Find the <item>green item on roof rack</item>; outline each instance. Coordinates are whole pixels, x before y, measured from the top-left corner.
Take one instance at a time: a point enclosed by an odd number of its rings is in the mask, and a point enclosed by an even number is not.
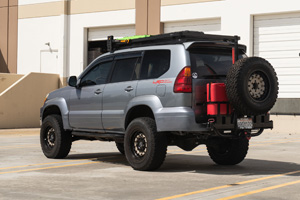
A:
[[[125,37],[121,38],[115,40],[129,40],[143,38],[149,37],[152,35],[136,35],[134,36]]]

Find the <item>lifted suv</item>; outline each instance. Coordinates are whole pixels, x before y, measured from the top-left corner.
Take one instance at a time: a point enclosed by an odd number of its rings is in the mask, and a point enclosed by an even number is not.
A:
[[[201,32],[184,31],[135,39],[125,38],[121,40],[114,40],[112,36],[108,37],[108,52],[94,60],[78,78],[74,76],[70,77],[68,81],[69,86],[55,91],[49,94],[41,110],[41,119],[42,123],[40,138],[42,150],[47,158],[63,158],[67,156],[71,148],[72,142],[80,139],[110,141],[115,141],[117,147],[121,153],[125,154],[130,165],[137,170],[155,170],[161,166],[166,156],[167,146],[176,145],[189,152],[201,144],[205,144],[210,156],[215,163],[223,165],[234,165],[240,163],[246,156],[248,149],[250,137],[260,135],[264,129],[273,128],[273,123],[269,118],[268,112],[273,106],[277,98],[278,90],[278,83],[276,74],[272,66],[264,59],[257,57],[245,57],[246,47],[238,44],[239,36],[208,35]]]

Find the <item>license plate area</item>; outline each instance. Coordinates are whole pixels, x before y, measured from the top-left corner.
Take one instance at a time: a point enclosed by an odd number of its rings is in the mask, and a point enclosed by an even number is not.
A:
[[[237,127],[240,129],[252,129],[253,127],[253,122],[252,118],[238,118],[237,121]]]

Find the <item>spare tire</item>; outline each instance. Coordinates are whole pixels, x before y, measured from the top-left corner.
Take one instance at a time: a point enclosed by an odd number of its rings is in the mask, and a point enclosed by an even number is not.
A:
[[[264,114],[268,112],[274,105],[276,101],[278,93],[278,81],[276,73],[274,69],[270,63],[264,59],[259,57],[250,57],[246,58],[243,58],[237,61],[229,70],[227,74],[226,81],[226,90],[227,96],[236,113],[242,115],[255,115]]]

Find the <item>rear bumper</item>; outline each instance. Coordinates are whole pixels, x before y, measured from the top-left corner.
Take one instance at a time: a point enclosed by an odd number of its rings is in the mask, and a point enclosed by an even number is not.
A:
[[[231,130],[236,129],[236,120],[235,120],[233,115],[219,115],[215,117],[214,116],[215,122],[211,123],[211,127],[212,127],[218,130]],[[252,118],[253,124],[253,129],[272,129],[273,127],[273,121],[270,120],[270,115],[268,114],[266,114],[264,115],[253,116]]]
[[[236,120],[233,115],[222,115],[212,116],[212,120],[208,120],[211,122],[203,123],[196,123],[195,114],[193,109],[188,107],[172,107],[170,108],[164,108],[159,110],[155,114],[154,113],[158,132],[163,132],[192,132],[205,133],[214,132],[214,130],[224,131],[225,130],[237,130]],[[253,129],[268,129],[273,128],[273,121],[270,121],[270,117],[269,113],[264,115],[252,116],[253,125]]]
[[[192,108],[186,107],[171,107],[169,108],[163,108],[159,110],[159,111],[155,113],[155,117],[157,126],[157,130],[160,132],[169,131],[174,131],[179,132],[177,131],[192,132],[200,132],[209,131],[209,129],[205,125],[196,123],[195,116],[195,114]]]

